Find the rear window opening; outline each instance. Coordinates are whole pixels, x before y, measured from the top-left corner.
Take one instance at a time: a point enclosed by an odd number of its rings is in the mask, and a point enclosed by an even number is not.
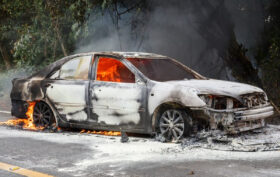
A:
[[[186,70],[184,67],[170,59],[152,59],[132,58],[127,58],[128,62],[129,61],[139,70],[146,76],[150,79],[153,80],[162,82],[166,81],[179,80],[189,79],[193,79],[197,78],[194,74]]]

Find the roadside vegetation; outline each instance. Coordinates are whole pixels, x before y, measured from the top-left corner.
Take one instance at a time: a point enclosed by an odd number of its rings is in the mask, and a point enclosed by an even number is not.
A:
[[[1,81],[0,86],[0,90],[5,89],[6,85],[2,81],[6,80],[15,74],[23,76],[23,71],[18,68],[24,68],[25,73],[33,72],[60,58],[74,53],[76,49],[76,44],[90,37],[97,30],[89,25],[89,18],[94,19],[100,18],[105,14],[109,14],[114,22],[115,28],[119,28],[118,22],[121,21],[124,14],[130,14],[129,23],[131,27],[130,33],[140,34],[139,30],[143,30],[151,11],[157,6],[157,3],[152,3],[149,1],[134,0],[136,1],[122,0],[69,0],[65,1],[61,0],[1,0],[0,7],[0,75]],[[261,87],[265,90],[276,105],[280,106],[280,2],[277,0],[262,1],[263,18],[264,28],[257,46],[252,49],[254,56],[248,57],[246,45],[237,42],[236,36],[234,32],[234,25],[229,24],[227,30],[231,32],[221,32],[228,35],[228,45],[226,50],[221,51],[217,45],[220,57],[224,60],[225,67],[230,69],[234,78],[239,81],[256,85]],[[196,3],[203,8],[206,8],[213,11],[217,18],[209,19],[206,24],[201,22],[200,28],[203,29],[207,25],[208,31],[201,30],[202,35],[207,42],[209,46],[216,47],[212,40],[219,41],[219,36],[213,35],[214,26],[212,30],[210,23],[215,23],[222,26],[225,23],[219,23],[218,18],[230,18],[224,4],[225,0],[217,0],[218,5],[214,6],[209,1],[193,2],[190,3]],[[195,16],[203,16],[203,10],[194,12]],[[169,3],[167,0],[160,3]],[[242,3],[235,5],[242,6]]]

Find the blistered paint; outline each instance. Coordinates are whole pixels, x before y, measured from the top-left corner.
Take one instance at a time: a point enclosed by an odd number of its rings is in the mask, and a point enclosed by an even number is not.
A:
[[[75,121],[79,122],[86,121],[88,117],[87,113],[84,106],[76,105],[58,104],[56,104],[54,105],[60,114],[61,115],[66,118],[67,121]]]
[[[99,116],[98,123],[104,123],[110,125],[118,125],[126,123],[131,123],[138,124],[140,121],[139,109],[141,104],[140,101],[145,98],[142,98],[141,89],[135,84],[127,84],[121,83],[122,87],[116,87],[116,84],[113,83],[112,85],[104,86],[98,86],[94,87],[93,92],[94,96],[92,100],[93,112]]]
[[[73,85],[75,84],[67,85],[57,84],[53,83],[50,87],[47,88],[46,94],[54,103],[58,103],[62,105],[64,104],[68,105],[69,104],[73,104],[73,105],[77,104],[86,106],[85,96],[85,92],[86,88],[85,85]]]
[[[86,89],[86,85],[75,85],[73,84],[69,85],[57,84],[53,83],[47,88],[46,93],[48,99],[52,101],[54,105],[60,114],[64,116],[67,120],[68,121],[72,120],[77,121],[86,121],[88,117],[86,112],[85,111],[86,106],[87,108],[86,102],[86,98],[85,93]]]

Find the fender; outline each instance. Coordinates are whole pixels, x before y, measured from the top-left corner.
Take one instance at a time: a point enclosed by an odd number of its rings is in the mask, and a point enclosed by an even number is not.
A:
[[[187,107],[202,107],[206,105],[198,96],[198,91],[192,87],[188,87],[180,85],[175,85],[159,83],[155,83],[155,85],[151,87],[150,93],[148,96],[148,110],[150,115],[152,115],[157,107],[162,104],[168,102],[175,102]]]

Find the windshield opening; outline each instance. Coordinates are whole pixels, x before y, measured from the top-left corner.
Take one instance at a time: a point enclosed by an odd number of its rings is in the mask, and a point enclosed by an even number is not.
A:
[[[199,77],[195,75],[195,74],[189,71],[179,64],[170,59],[152,59],[132,58],[127,58],[131,63],[147,77],[152,80],[163,82],[167,81],[178,80],[191,79],[195,79]]]

